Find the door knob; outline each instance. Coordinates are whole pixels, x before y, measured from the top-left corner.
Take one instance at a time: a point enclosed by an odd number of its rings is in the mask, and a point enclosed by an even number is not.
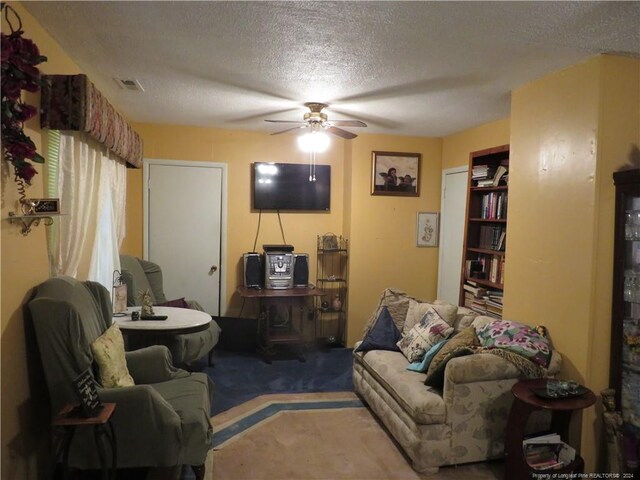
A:
[[[208,274],[211,275],[212,275],[216,272],[218,267],[216,265],[212,265],[210,269]]]

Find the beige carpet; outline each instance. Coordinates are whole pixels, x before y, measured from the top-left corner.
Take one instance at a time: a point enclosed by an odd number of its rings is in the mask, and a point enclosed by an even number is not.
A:
[[[443,467],[437,475],[421,476],[412,469],[408,460],[367,408],[362,405],[354,393],[340,393],[288,394],[262,396],[213,417],[215,447],[207,466],[208,480],[414,480],[427,478],[431,480],[502,480],[502,462],[490,462],[454,467]]]

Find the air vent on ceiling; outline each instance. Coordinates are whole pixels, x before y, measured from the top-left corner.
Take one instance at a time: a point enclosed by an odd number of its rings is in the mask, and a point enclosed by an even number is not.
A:
[[[123,90],[124,89],[143,92],[144,90],[139,81],[135,79],[117,78],[113,78]]]

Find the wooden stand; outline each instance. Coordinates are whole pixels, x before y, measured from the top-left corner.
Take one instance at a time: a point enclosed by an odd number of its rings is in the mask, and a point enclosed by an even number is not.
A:
[[[546,388],[546,379],[521,380],[512,387],[512,392],[515,397],[508,418],[505,436],[505,459],[504,480],[529,480],[534,478],[532,474],[554,473],[584,473],[584,460],[577,454],[574,461],[562,468],[550,470],[535,470],[530,467],[525,458],[522,444],[528,419],[532,412],[539,410],[548,410],[552,411],[551,431],[558,433],[564,442],[568,442],[568,430],[572,412],[592,406],[596,401],[596,397],[591,390],[582,395],[574,397],[550,399],[540,398],[534,394],[533,389]]]
[[[52,460],[51,472],[55,471],[55,466],[61,459],[63,466],[63,478],[68,478],[68,461],[69,451],[76,427],[93,426],[96,446],[100,457],[102,480],[116,479],[117,451],[115,434],[110,419],[116,407],[116,403],[105,403],[97,414],[91,417],[84,417],[80,415],[79,407],[68,404],[57,415],[51,423],[54,430],[54,443],[53,448],[54,454]],[[107,467],[106,442],[111,450],[111,466]]]
[[[259,302],[258,327],[258,335],[261,342],[261,349],[265,356],[265,360],[269,364],[273,346],[280,344],[285,344],[297,346],[299,354],[298,358],[301,362],[305,360],[302,354],[302,348],[304,341],[302,334],[302,326],[303,316],[301,312],[296,326],[294,325],[293,314],[295,304],[303,309],[307,298],[324,295],[322,290],[316,288],[300,287],[288,289],[255,289],[241,286],[236,290],[242,298],[256,298]],[[289,313],[289,321],[286,326],[279,327],[271,322],[269,318],[268,305],[277,300],[284,301],[288,305]]]

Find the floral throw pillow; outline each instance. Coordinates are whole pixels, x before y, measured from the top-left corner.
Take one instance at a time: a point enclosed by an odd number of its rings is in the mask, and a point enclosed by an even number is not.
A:
[[[476,332],[481,345],[488,348],[500,348],[508,350],[523,356],[528,359],[541,366],[547,368],[551,359],[552,349],[549,340],[539,334],[533,328],[517,322],[505,320],[496,320],[485,325],[479,328]]]
[[[99,370],[99,382],[105,388],[133,386],[134,381],[128,370],[125,355],[124,342],[122,334],[118,326],[114,323],[99,337],[90,345]]]
[[[397,344],[400,349],[410,362],[415,362],[421,359],[431,347],[440,341],[449,337],[453,333],[453,328],[448,324],[431,308],[425,314],[421,320],[410,331],[405,334]]]

